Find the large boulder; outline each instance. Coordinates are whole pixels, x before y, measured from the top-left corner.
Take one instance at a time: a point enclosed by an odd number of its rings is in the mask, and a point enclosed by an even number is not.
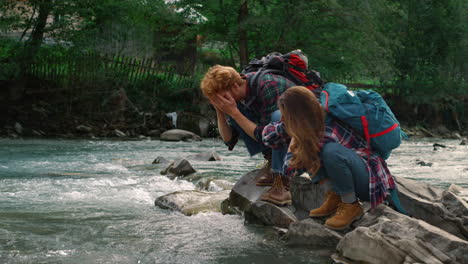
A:
[[[160,135],[160,140],[165,141],[202,141],[201,137],[189,131],[178,129],[174,129],[166,131]]]
[[[246,174],[235,184],[230,193],[229,200],[224,203],[231,208],[229,211],[243,212],[247,222],[255,223],[259,223],[281,227],[288,227],[293,222],[297,220],[293,212],[293,208],[289,206],[287,207],[279,207],[270,203],[260,201],[260,198],[264,192],[272,187],[266,186],[267,187],[256,186],[256,179],[262,175],[262,170],[254,170]]]
[[[343,235],[335,231],[329,229],[324,226],[321,222],[314,219],[307,219],[298,221],[291,224],[286,235],[286,240],[288,245],[293,246],[307,246],[315,248],[335,248],[338,243],[343,237]]]
[[[229,204],[233,207],[237,207],[240,211],[244,211],[250,208],[251,204],[259,200],[261,196],[264,192],[271,187],[265,186],[267,187],[256,186],[256,179],[261,176],[261,170],[257,169],[247,173],[239,179],[237,183],[233,187],[229,196]]]
[[[298,219],[305,219],[308,217],[310,210],[320,207],[324,200],[325,191],[323,189],[320,184],[313,184],[310,177],[307,173],[303,174],[292,178],[290,186],[290,189],[292,197],[292,204],[295,209],[295,214]]]
[[[298,220],[288,207],[280,207],[268,202],[261,201],[257,201],[252,204],[250,209],[252,214],[262,223],[266,225],[279,227],[284,228],[288,228],[291,223],[292,223]]]
[[[221,212],[221,204],[229,195],[229,191],[224,191],[212,193],[211,192],[189,191],[179,191],[158,197],[155,201],[155,205],[159,207],[164,209],[168,209],[180,212],[188,216],[202,212],[212,211],[217,212]]]
[[[397,177],[397,181],[399,192],[399,197],[403,206],[411,216],[422,220],[430,224],[438,227],[450,233],[463,239],[468,239],[468,204],[461,197],[457,196],[457,192],[462,188],[454,185],[445,190],[419,181]]]
[[[337,250],[341,256],[359,263],[380,263],[384,264],[403,263],[468,263],[468,242],[423,221],[406,216],[395,211],[384,205],[380,205],[374,210],[363,217],[356,229],[346,234],[337,245]]]

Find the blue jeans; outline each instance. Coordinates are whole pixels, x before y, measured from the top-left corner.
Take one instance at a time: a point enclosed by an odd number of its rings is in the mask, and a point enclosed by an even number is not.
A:
[[[233,120],[231,120],[233,129],[236,129],[239,133],[239,137],[243,140],[248,151],[251,156],[255,155],[261,152],[265,154],[269,153],[271,150],[271,168],[273,172],[277,172],[282,173],[282,169],[284,158],[287,152],[288,146],[286,146],[276,149],[272,149],[264,145],[261,140],[257,141],[255,140],[245,133],[243,129]],[[250,120],[254,122],[253,117],[253,113],[247,109],[240,106],[239,108],[240,112]],[[273,122],[279,122],[281,119],[281,111],[277,110],[272,113],[270,121]]]
[[[363,201],[370,201],[369,188],[369,173],[363,160],[351,149],[345,147],[338,143],[328,143],[324,145],[320,154],[323,165],[313,179],[314,183],[326,178],[331,181],[332,188],[338,195],[350,194],[354,193],[356,197]]]

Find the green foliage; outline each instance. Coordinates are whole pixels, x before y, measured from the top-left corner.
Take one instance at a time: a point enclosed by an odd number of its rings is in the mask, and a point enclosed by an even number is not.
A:
[[[12,80],[17,78],[20,72],[19,65],[16,60],[18,53],[18,43],[10,39],[0,38],[0,80]]]
[[[138,58],[152,58],[161,61],[177,61],[175,54],[181,54],[195,45],[195,36],[201,36],[202,44],[198,46],[197,65],[191,77],[161,73],[154,76],[159,83],[156,88],[142,75],[129,87],[121,72],[103,67],[89,74],[90,78],[109,86],[125,86],[131,98],[144,108],[159,107],[169,111],[191,107],[177,98],[183,98],[189,101],[199,96],[197,86],[208,66],[219,63],[240,68],[245,43],[243,34],[246,29],[247,53],[249,58],[260,57],[273,51],[286,52],[299,48],[308,55],[310,67],[319,71],[325,79],[332,81],[344,81],[375,85],[382,91],[413,105],[426,105],[440,109],[460,112],[468,95],[468,2],[464,0],[329,0],[307,1],[279,0],[182,0],[167,4],[162,0],[143,1],[137,0],[33,0],[29,1],[0,1],[0,43],[0,79],[16,79],[31,62],[47,56],[61,60],[74,52],[78,57],[91,52],[125,54]],[[38,32],[41,10],[55,19]],[[48,44],[38,49],[33,41],[34,37]],[[67,74],[68,66],[63,65],[60,74]],[[23,42],[6,41],[7,37],[19,39]],[[247,11],[241,9],[242,3],[247,3]],[[132,73],[133,69],[128,67],[127,73]]]

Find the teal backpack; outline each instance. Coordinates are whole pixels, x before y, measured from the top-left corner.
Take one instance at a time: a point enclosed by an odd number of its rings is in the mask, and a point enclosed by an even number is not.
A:
[[[402,138],[407,138],[406,134],[402,131],[398,121],[382,97],[377,92],[364,90],[354,91],[349,91],[345,85],[334,83],[328,83],[323,86],[323,90],[320,95],[320,101],[327,113],[340,120],[351,127],[364,137],[368,144],[368,150],[376,151],[383,159],[387,159],[390,155],[392,150],[396,148],[400,145]]]

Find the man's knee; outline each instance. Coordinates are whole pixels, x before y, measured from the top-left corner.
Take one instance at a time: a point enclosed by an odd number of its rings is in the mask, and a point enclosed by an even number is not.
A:
[[[274,111],[271,115],[270,122],[279,122],[281,119],[281,114],[280,110],[278,110]]]

